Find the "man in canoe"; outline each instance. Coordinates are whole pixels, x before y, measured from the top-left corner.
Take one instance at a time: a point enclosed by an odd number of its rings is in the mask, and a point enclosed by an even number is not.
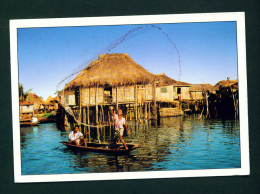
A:
[[[129,131],[126,124],[125,119],[122,115],[122,110],[120,109],[118,110],[118,114],[115,114],[112,108],[111,109],[111,115],[113,116],[115,124],[115,134],[114,139],[115,137],[115,143],[117,143],[118,137],[123,144],[126,150],[128,150],[128,148],[122,137],[123,136],[124,128],[124,126],[127,131],[128,134],[129,132]]]
[[[87,134],[91,133],[89,132],[84,133],[84,135],[79,131],[79,127],[77,126],[75,126],[73,131],[71,131],[71,133],[69,135],[69,139],[68,143],[70,143],[80,146],[78,145],[82,145],[83,142],[85,146],[86,148],[87,146],[86,139],[84,138]]]

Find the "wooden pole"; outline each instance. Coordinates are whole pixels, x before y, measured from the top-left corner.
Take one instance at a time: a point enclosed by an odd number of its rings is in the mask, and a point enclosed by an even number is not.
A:
[[[156,100],[156,82],[154,82],[154,114],[156,120],[157,118],[157,113]]]
[[[85,125],[86,121],[86,108],[83,108],[83,122]],[[85,126],[83,124],[83,130],[85,133]]]
[[[206,105],[207,107],[206,118],[210,118],[209,109],[208,96],[207,92],[206,91]]]
[[[146,121],[147,119],[147,109],[146,96],[146,84],[145,86],[145,112],[144,115]]]
[[[148,109],[148,118],[150,121],[150,102],[149,100]]]
[[[87,122],[88,126],[90,124],[89,110],[89,106],[87,106]],[[88,127],[88,133],[90,130],[90,126],[89,126]],[[90,138],[90,132],[89,134],[89,140]]]
[[[132,119],[131,114],[131,108],[129,103],[129,120],[131,120]]]
[[[97,103],[98,97],[98,88],[96,87],[95,99],[96,111],[96,124],[98,124],[98,101]]]
[[[137,85],[135,85],[135,118],[136,122],[138,119],[137,112],[138,114],[137,107]]]
[[[118,110],[118,87],[116,87],[116,113]]]
[[[82,112],[81,99],[82,88],[80,86],[79,90],[79,94],[80,92],[79,97],[79,102],[80,106],[79,115],[79,120],[81,124],[82,122]],[[82,126],[80,123],[79,130],[82,131]]]
[[[126,97],[125,84],[124,87],[124,103],[126,103]]]

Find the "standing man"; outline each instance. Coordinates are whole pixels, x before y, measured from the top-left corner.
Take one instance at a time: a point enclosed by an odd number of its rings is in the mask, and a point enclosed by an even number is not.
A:
[[[123,136],[124,128],[125,127],[127,131],[128,134],[129,132],[129,131],[125,122],[125,118],[122,115],[122,110],[120,109],[118,110],[118,114],[115,114],[112,108],[111,111],[111,115],[113,116],[115,124],[115,135],[114,137],[117,144],[117,142],[118,136],[120,140],[123,144],[126,150],[128,150],[128,148],[122,137]]]
[[[87,147],[86,139],[84,138],[87,134],[91,133],[89,132],[84,133],[84,135],[79,131],[79,127],[77,126],[75,126],[73,131],[71,131],[71,133],[69,135],[69,142],[67,143],[72,143],[79,146],[80,145],[84,142],[85,147]]]

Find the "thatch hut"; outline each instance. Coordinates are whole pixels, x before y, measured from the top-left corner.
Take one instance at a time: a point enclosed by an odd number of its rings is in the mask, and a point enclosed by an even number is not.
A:
[[[162,102],[166,101],[172,102],[175,100],[183,99],[184,101],[185,99],[188,100],[189,98],[189,89],[191,85],[191,84],[185,82],[179,81],[177,81],[165,75],[165,73],[160,73],[162,74],[157,74],[158,78],[160,78],[160,82],[157,87],[156,92],[156,98],[157,100]]]
[[[232,93],[236,93],[238,90],[238,79],[234,80],[231,80],[227,79],[228,80],[223,80],[218,82],[215,86],[217,88],[218,88],[219,91],[225,91],[229,92],[228,91]]]
[[[49,111],[50,110],[57,110],[58,108],[58,102],[57,97],[59,96],[57,96],[53,98],[52,96],[48,96],[48,98],[46,100],[46,105]]]
[[[189,94],[189,90],[190,84],[185,82],[177,81],[165,75],[165,73],[161,73],[156,75],[160,80],[156,88],[156,99],[159,103],[159,112],[161,117],[173,116],[177,116],[182,114],[182,110],[181,106],[180,101],[184,99],[188,99]]]
[[[141,65],[137,64],[128,54],[103,54],[95,61],[94,61],[69,83],[66,85],[64,93],[70,91],[74,92],[76,106],[79,107],[81,113],[81,108],[87,107],[87,108],[96,106],[96,122],[98,118],[98,105],[101,109],[105,106],[109,106],[114,105],[116,109],[120,106],[129,106],[127,107],[135,106],[155,100],[155,83],[158,77],[144,69]]]
[[[205,99],[205,92],[210,92],[208,93],[216,94],[217,87],[214,86],[210,84],[192,84],[190,88],[190,99],[193,100],[201,100]]]
[[[29,93],[27,97],[28,102],[29,101],[33,101],[34,103],[33,108],[36,113],[39,112],[43,112],[45,108],[46,104],[46,103],[42,98],[38,96],[34,93]]]

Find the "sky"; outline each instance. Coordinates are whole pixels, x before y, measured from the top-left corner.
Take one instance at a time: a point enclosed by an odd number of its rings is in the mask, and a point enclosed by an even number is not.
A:
[[[237,79],[237,53],[236,22],[198,22],[194,23],[186,23],[130,25],[94,26],[68,27],[28,28],[18,28],[18,65],[19,81],[23,86],[25,91],[32,89],[32,92],[46,100],[48,96],[56,97],[56,90],[62,90],[64,84],[69,82],[74,77],[70,77],[57,87],[60,82],[72,74],[84,68],[92,61],[96,60],[99,54],[112,53],[128,53],[133,60],[150,72],[155,74],[164,73],[170,78],[194,84],[208,83],[214,85],[221,80],[226,80],[228,76],[232,80]]]

